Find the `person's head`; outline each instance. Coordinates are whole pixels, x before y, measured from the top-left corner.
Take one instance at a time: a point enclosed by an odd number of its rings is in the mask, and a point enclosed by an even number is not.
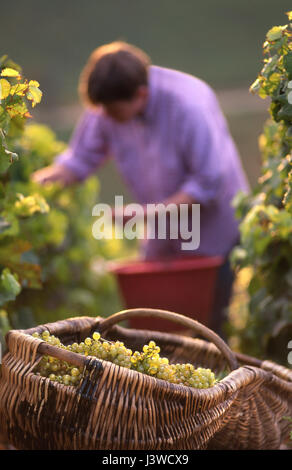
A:
[[[90,56],[87,63],[81,73],[79,83],[79,92],[81,99],[87,106],[94,107],[101,105],[107,114],[118,121],[125,121],[131,119],[138,114],[142,112],[146,105],[148,96],[148,70],[150,63],[149,57],[141,50],[132,45],[119,41],[104,45],[94,50]]]

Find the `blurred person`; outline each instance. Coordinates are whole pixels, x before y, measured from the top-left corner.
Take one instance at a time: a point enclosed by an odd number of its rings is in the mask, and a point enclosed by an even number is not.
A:
[[[200,247],[192,252],[181,250],[181,240],[161,239],[148,240],[142,247],[144,258],[151,259],[191,255],[202,255],[206,256],[221,255],[225,260],[219,272],[215,296],[212,328],[220,334],[225,310],[228,304],[232,288],[233,276],[228,259],[230,252],[238,241],[238,223],[235,219],[231,201],[235,194],[240,190],[248,192],[249,188],[237,149],[214,91],[205,81],[189,74],[167,68],[152,65],[148,56],[135,46],[119,41],[99,47],[93,51],[80,75],[78,90],[84,109],[71,137],[68,148],[56,157],[53,164],[34,173],[32,179],[41,184],[59,182],[65,185],[81,182],[94,173],[110,157],[114,158],[117,166],[135,199],[145,207],[147,203],[182,204],[200,204]]]

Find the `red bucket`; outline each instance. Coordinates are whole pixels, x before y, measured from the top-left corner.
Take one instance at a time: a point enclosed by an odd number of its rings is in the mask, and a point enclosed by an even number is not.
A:
[[[212,257],[196,257],[167,260],[143,261],[133,261],[125,263],[109,263],[109,271],[115,275],[126,309],[144,307],[170,310],[190,317],[210,327],[210,322],[218,270],[224,260],[221,256]],[[181,328],[174,323],[160,319],[134,318],[129,320],[129,326],[133,328],[166,331],[177,331]]]

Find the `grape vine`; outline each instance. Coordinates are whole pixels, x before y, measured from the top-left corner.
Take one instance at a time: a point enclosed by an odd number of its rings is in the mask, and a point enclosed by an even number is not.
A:
[[[241,238],[240,246],[235,248],[232,255],[233,264],[238,268],[251,267],[253,274],[249,287],[249,318],[244,330],[239,332],[241,348],[244,352],[262,357],[268,357],[287,365],[287,345],[292,333],[292,98],[292,22],[282,26],[275,26],[268,31],[263,47],[264,65],[259,75],[250,88],[251,93],[256,93],[262,98],[270,98],[269,117],[259,138],[259,145],[262,155],[262,173],[252,195],[247,196],[239,192],[234,201],[238,217],[243,219],[240,226]],[[292,12],[288,12],[288,20],[292,21]]]

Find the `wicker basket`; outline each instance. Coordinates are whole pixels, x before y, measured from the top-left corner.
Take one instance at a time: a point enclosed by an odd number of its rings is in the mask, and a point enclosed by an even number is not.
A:
[[[191,319],[171,312],[151,309],[134,309],[118,313],[106,319],[83,317],[56,322],[28,330],[12,330],[6,336],[8,351],[4,357],[0,382],[0,428],[12,444],[19,449],[161,449],[248,448],[264,449],[279,448],[288,433],[288,423],[282,416],[292,414],[292,372],[274,364],[234,354],[218,336],[206,327]],[[176,385],[94,358],[82,356],[50,345],[30,335],[34,332],[42,332],[45,328],[58,337],[66,344],[82,340],[96,330],[100,331],[105,339],[122,340],[131,349],[139,349],[152,338],[161,346],[161,354],[169,358],[171,362],[187,362],[212,368],[217,374],[229,368],[232,372],[210,389],[197,389]],[[78,366],[84,366],[89,372],[78,387],[61,385],[34,374],[34,370],[42,354],[48,354]],[[189,328],[208,341],[146,330],[132,330],[120,327],[114,324],[137,315],[141,315],[169,319]],[[238,362],[246,365],[238,368]]]

